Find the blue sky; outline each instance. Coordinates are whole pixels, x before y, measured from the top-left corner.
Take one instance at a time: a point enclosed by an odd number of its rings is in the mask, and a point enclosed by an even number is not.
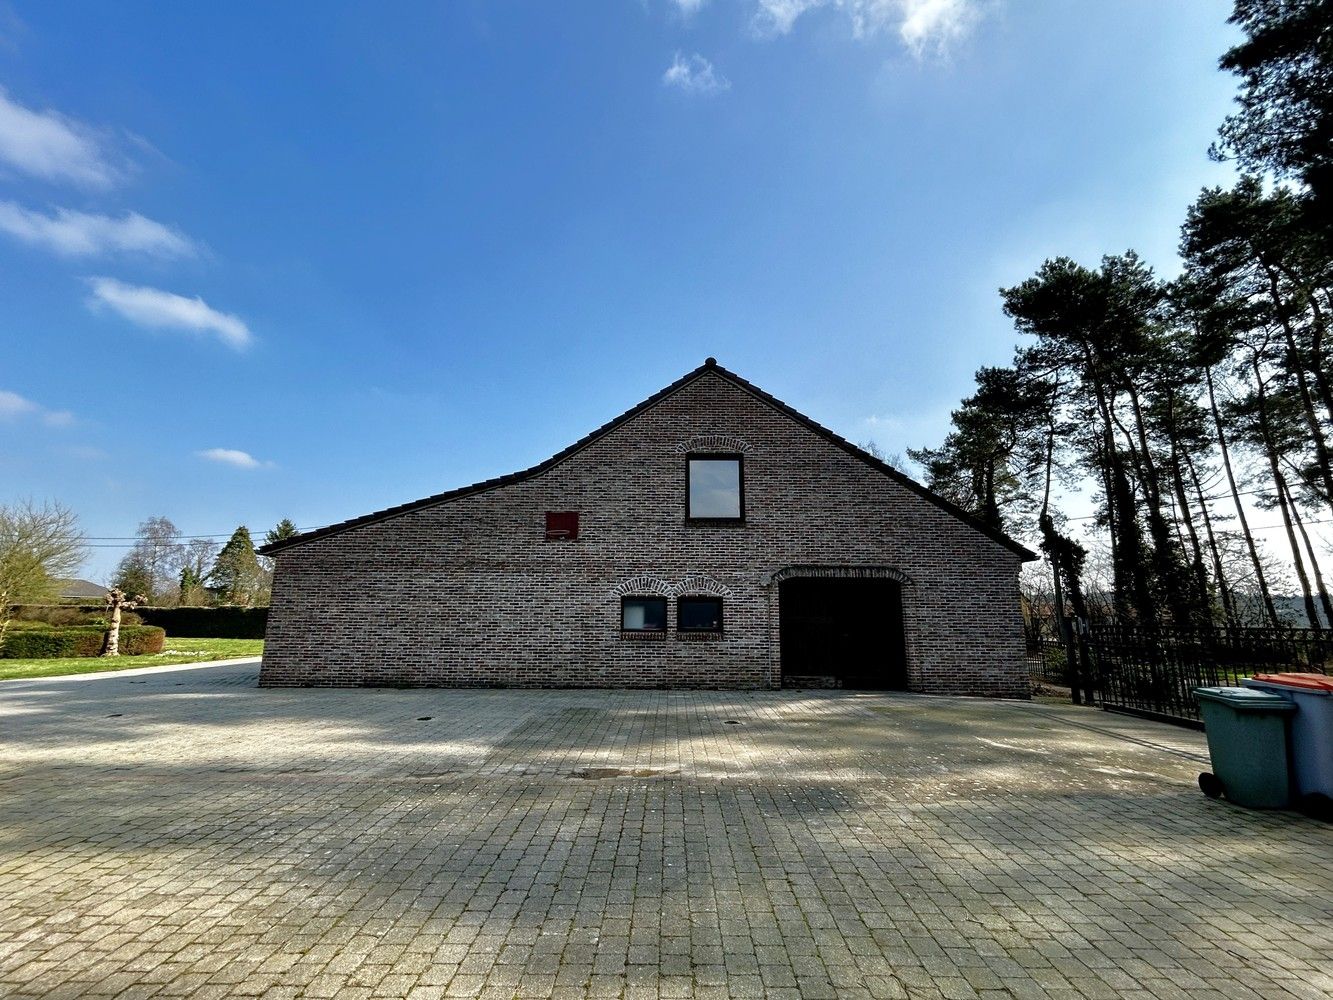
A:
[[[240,522],[260,533],[285,515],[307,528],[534,464],[712,356],[842,434],[892,451],[938,442],[977,365],[1006,361],[1015,339],[995,293],[1060,252],[1089,261],[1133,246],[1168,273],[1184,208],[1201,187],[1230,177],[1205,151],[1236,90],[1215,62],[1234,37],[1216,0],[1118,0],[1110,4],[1033,0],[609,0],[603,3],[277,4],[0,3],[0,500],[56,498],[76,509],[89,536],[129,536],[144,517],[164,513],[188,534],[227,534]],[[124,549],[94,547],[86,575],[106,578]]]

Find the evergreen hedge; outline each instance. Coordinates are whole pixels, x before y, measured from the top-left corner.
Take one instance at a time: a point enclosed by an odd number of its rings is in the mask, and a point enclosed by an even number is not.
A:
[[[265,635],[268,607],[250,608],[235,606],[217,607],[185,607],[167,608],[139,607],[134,610],[146,624],[160,626],[171,636],[188,638],[262,639]]]
[[[0,657],[9,658],[39,659],[100,656],[105,646],[106,630],[95,626],[77,626],[62,628],[12,630],[6,637]],[[166,632],[160,627],[133,625],[121,627],[119,635],[119,652],[124,655],[137,655],[159,653],[164,649]]]
[[[139,607],[132,612],[124,612],[123,623],[139,622],[164,628],[169,636],[190,638],[263,639],[265,634],[268,607],[248,608],[236,606],[217,607],[177,607],[173,608]],[[31,619],[49,621],[60,625],[79,624],[79,617],[106,618],[105,605],[86,604],[74,606],[15,605],[12,610],[17,620]]]

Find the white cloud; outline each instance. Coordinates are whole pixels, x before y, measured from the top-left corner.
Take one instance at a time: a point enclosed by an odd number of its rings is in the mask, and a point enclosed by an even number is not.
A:
[[[12,391],[0,390],[0,420],[10,421],[25,418],[34,418],[49,426],[56,427],[70,426],[75,422],[73,414],[68,411],[49,409]]]
[[[51,110],[35,111],[10,99],[4,90],[0,88],[0,161],[21,172],[48,181],[65,182],[88,188],[104,189],[112,186],[124,176],[124,169],[118,164],[102,138],[91,128]]]
[[[108,277],[89,278],[92,291],[90,305],[94,308],[106,307],[135,323],[150,328],[176,329],[213,334],[228,346],[238,350],[246,348],[253,340],[253,334],[239,317],[215,310],[198,297],[191,298],[149,287],[129,285]]]
[[[37,404],[11,391],[0,390],[0,418],[11,419],[33,413],[38,409]]]
[[[898,31],[904,43],[919,57],[931,49],[941,53],[970,33],[982,13],[977,0],[906,0],[902,5],[903,15]]]
[[[35,413],[40,409],[35,403],[11,391],[0,390],[0,419],[10,420]]]
[[[707,2],[707,0],[671,0],[675,5],[683,17],[687,19],[703,7]]]
[[[756,27],[762,32],[768,34],[786,34],[791,31],[796,20],[808,10],[825,5],[831,0],[758,0],[754,21]]]
[[[798,19],[811,10],[827,8],[841,12],[849,19],[854,37],[865,38],[891,31],[919,58],[930,51],[943,52],[970,32],[981,16],[983,7],[990,0],[758,0],[753,23],[761,34],[778,35],[790,33]]]
[[[672,63],[663,74],[662,81],[663,85],[677,88],[687,93],[700,94],[710,94],[729,89],[731,85],[729,80],[717,73],[709,61],[697,53],[687,57],[677,51]]]
[[[129,212],[119,218],[57,207],[53,216],[30,210],[10,201],[0,201],[0,230],[28,243],[68,256],[88,256],[114,252],[139,253],[161,257],[193,256],[198,250],[192,241],[176,230],[134,212]]]
[[[271,462],[262,462],[243,450],[220,448],[211,448],[195,453],[200,457],[207,460],[243,469],[253,469],[271,465]]]

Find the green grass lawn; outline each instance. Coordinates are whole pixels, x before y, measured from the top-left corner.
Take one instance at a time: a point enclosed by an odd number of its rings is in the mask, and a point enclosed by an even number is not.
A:
[[[233,658],[259,656],[263,650],[263,639],[254,639],[167,638],[163,653],[110,658],[81,657],[46,659],[16,659],[0,658],[0,680],[47,677],[81,673],[109,671]]]

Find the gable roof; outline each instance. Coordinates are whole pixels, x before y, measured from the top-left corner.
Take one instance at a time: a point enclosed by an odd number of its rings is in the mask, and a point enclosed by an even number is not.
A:
[[[93,582],[78,578],[67,578],[54,581],[60,598],[83,598],[87,597],[100,599],[106,595],[107,588]]]
[[[711,372],[781,412],[833,444],[987,537],[1010,549],[1026,561],[1038,559],[1035,553],[889,465],[723,366],[710,357],[700,366],[546,460],[525,470],[493,478],[312,530],[257,549],[260,554],[273,555],[303,543],[456,499],[524,481],[540,475],[702,376]]]

